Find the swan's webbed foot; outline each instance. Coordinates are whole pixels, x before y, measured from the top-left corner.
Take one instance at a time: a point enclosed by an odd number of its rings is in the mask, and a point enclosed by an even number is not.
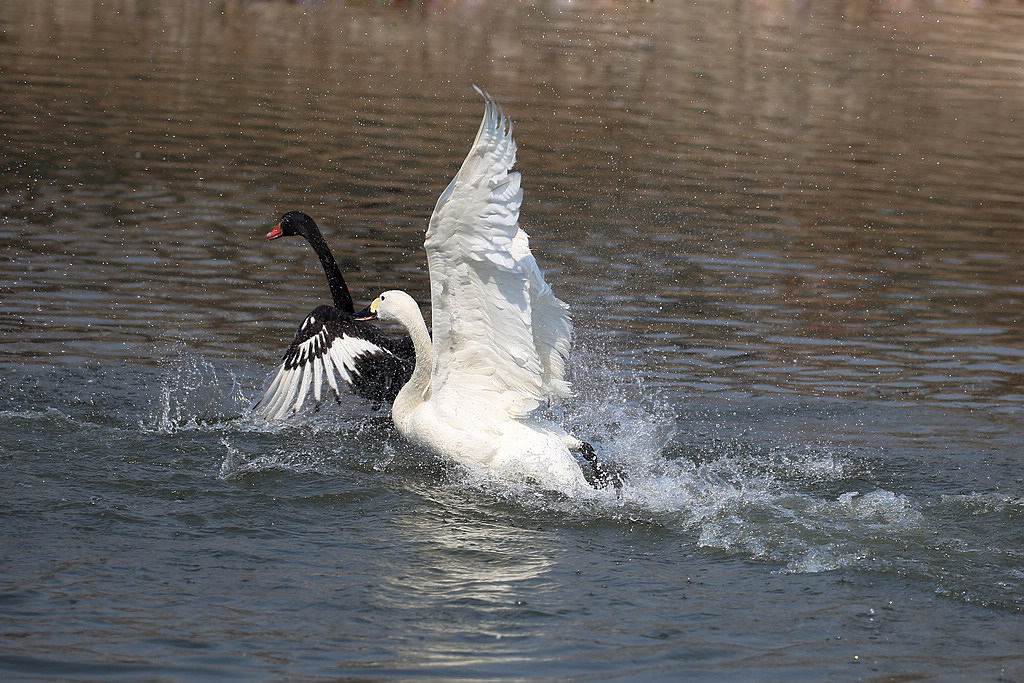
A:
[[[613,463],[600,461],[595,450],[591,444],[580,441],[579,451],[588,464],[583,470],[584,476],[593,488],[605,489],[612,485],[619,492],[626,480],[626,475],[622,468]]]

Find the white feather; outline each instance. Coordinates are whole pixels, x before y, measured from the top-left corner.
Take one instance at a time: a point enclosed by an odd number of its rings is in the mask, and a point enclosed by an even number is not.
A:
[[[309,390],[314,372],[314,367],[319,366],[319,360],[308,363],[300,367],[301,373],[301,383],[297,395],[295,404],[291,411],[294,413],[300,410],[304,402]]]
[[[340,394],[335,376],[335,370],[331,355],[330,353],[325,354],[323,359],[324,369],[324,373],[327,379],[329,385],[336,397],[340,397]]]
[[[313,368],[314,372],[313,383],[314,399],[317,406],[321,403],[321,391],[325,362],[329,360],[325,358],[320,360],[320,362],[313,363]]]
[[[431,279],[434,356],[431,384],[434,392],[451,391],[459,393],[472,389],[481,368],[487,366],[500,399],[490,398],[512,417],[523,417],[543,403],[570,395],[569,386],[564,380],[565,362],[570,349],[571,327],[568,306],[554,296],[529,249],[528,237],[518,224],[522,193],[519,172],[508,173],[517,159],[511,124],[497,104],[488,97],[485,112],[472,147],[459,171],[439,199],[430,220],[425,242]]]

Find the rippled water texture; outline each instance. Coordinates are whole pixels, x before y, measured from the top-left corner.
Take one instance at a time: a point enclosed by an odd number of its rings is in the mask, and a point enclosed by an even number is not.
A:
[[[612,677],[807,680],[903,677],[1024,678],[1024,125],[1024,12],[1018,3],[419,3],[123,2],[0,3],[0,670],[6,678]],[[574,399],[551,412],[629,473],[624,493],[579,502],[471,474],[402,443],[384,413],[352,401],[269,426],[245,415],[305,313],[330,296],[307,244],[262,238],[284,210],[301,209],[318,219],[359,304],[395,286],[429,300],[422,236],[433,204],[463,158],[483,110],[471,83],[493,92],[514,120],[525,193],[522,221],[551,284],[575,311]]]

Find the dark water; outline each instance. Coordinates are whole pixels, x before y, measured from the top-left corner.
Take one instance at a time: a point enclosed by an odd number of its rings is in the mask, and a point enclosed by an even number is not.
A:
[[[423,4],[236,2],[157,3],[2,3],[0,7],[0,532],[0,670],[4,678],[119,679],[410,677],[841,679],[905,677],[1021,680],[1024,676],[1024,134],[1024,12],[1018,4],[562,3]],[[271,427],[243,416],[305,313],[329,294],[306,244],[262,239],[281,212],[301,208],[319,219],[360,303],[393,286],[429,298],[421,239],[433,203],[465,155],[483,108],[470,83],[490,89],[515,120],[526,196],[522,219],[551,284],[575,309],[575,396],[557,415],[625,467],[631,479],[621,498],[579,502],[472,476],[402,443],[385,418],[355,401]]]

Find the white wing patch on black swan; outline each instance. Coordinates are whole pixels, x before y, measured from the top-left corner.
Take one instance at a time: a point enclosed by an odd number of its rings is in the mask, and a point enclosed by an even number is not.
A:
[[[338,401],[343,387],[373,402],[375,409],[385,402],[391,402],[411,373],[413,364],[411,342],[406,339],[396,341],[389,338],[372,325],[355,320],[331,306],[319,306],[302,321],[292,343],[286,352],[276,375],[262,397],[252,408],[255,413],[269,420],[283,419],[301,410],[311,390],[317,407],[322,403],[324,379]]]

